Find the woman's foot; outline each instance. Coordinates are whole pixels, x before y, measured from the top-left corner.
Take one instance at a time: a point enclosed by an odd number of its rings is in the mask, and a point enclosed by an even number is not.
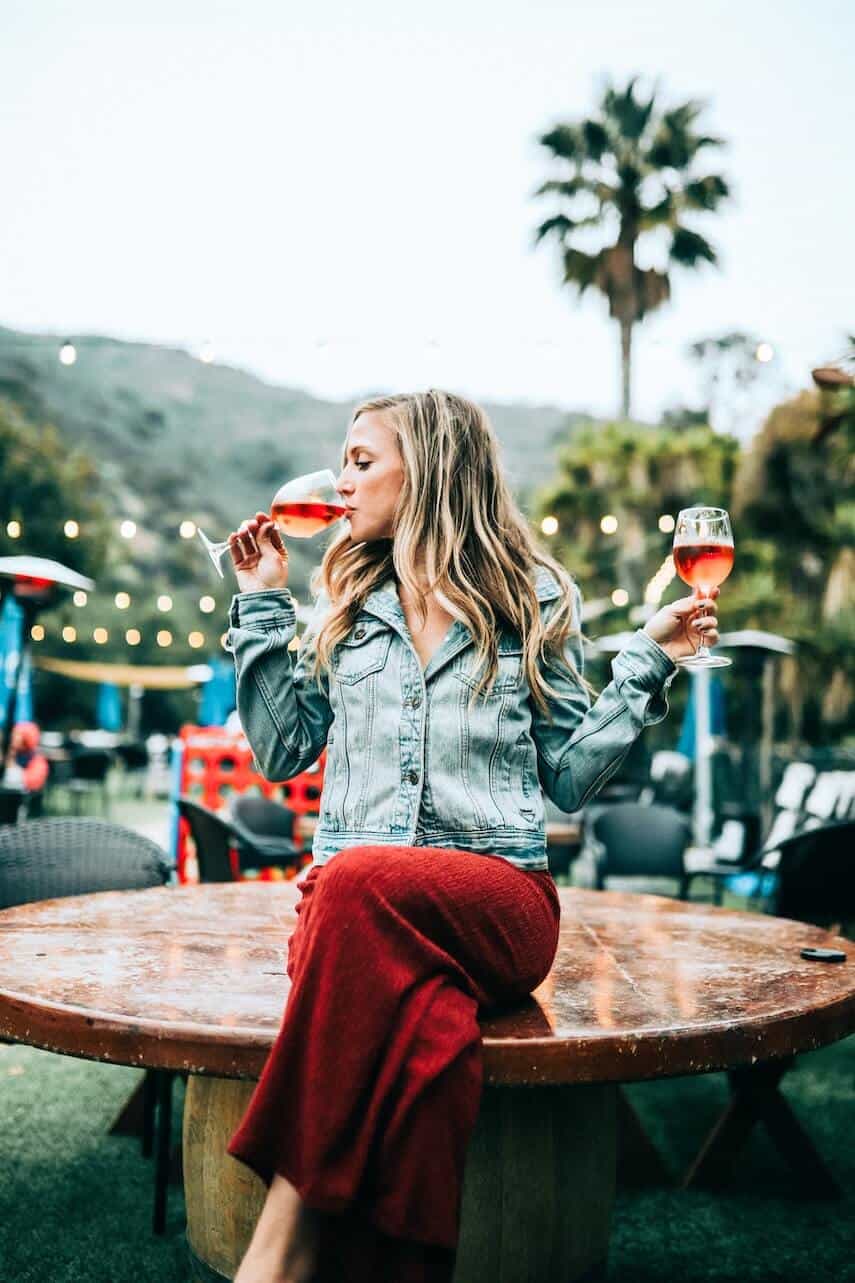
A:
[[[297,1192],[284,1177],[277,1175],[272,1182],[249,1247],[234,1279],[234,1283],[310,1283],[315,1273],[319,1242],[320,1214],[305,1206]]]

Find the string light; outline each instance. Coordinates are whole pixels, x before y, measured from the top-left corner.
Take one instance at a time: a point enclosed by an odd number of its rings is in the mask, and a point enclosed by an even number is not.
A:
[[[762,342],[757,345],[755,352],[755,359],[760,363],[768,363],[772,361],[775,355],[773,346],[767,342]]]
[[[199,631],[192,631],[188,637],[188,642],[191,647],[195,649],[199,649],[205,645],[205,637],[203,633]]]
[[[105,644],[109,639],[108,630],[102,627],[94,628],[93,635],[93,640],[98,644]]]
[[[125,640],[128,645],[135,646],[139,644],[141,640],[141,634],[136,628],[129,628],[125,634]]]
[[[72,626],[65,626],[62,630],[62,638],[67,643],[74,643],[77,639],[77,630]]]
[[[167,594],[162,594],[157,599],[157,608],[162,612],[167,612],[171,610],[173,605],[173,601],[171,596]]]
[[[45,636],[45,628],[40,624],[35,624],[31,629],[30,635],[33,641],[42,641]]]
[[[555,517],[550,515],[545,517],[541,523],[541,529],[542,533],[548,536],[556,534],[559,527],[559,523]]]
[[[204,363],[212,363],[215,358],[215,350],[211,341],[205,341],[202,345],[199,352],[199,359]]]
[[[202,612],[207,613],[212,613],[216,608],[216,601],[211,595],[204,595],[199,600],[199,607]]]
[[[613,591],[611,595],[611,600],[614,605],[618,607],[623,607],[628,603],[629,595],[626,590],[618,588]]]
[[[179,532],[180,536],[185,539],[191,539],[197,534],[197,528],[195,523],[189,520],[185,520],[180,523]]]
[[[122,520],[120,527],[120,533],[123,538],[130,539],[135,536],[137,529],[136,523],[130,519]]]
[[[77,538],[79,534],[79,525],[75,520],[71,519],[64,522],[64,533],[68,539]]]
[[[114,599],[116,607],[120,609],[125,609],[129,607],[131,603],[131,597],[127,592],[121,591],[116,594]]]
[[[6,526],[6,532],[8,537],[15,539],[20,537],[22,530],[21,524],[16,520],[10,520]]]
[[[76,590],[73,595],[73,604],[77,607],[84,607],[87,603],[88,597],[86,592],[82,590]]]
[[[616,532],[618,528],[618,520],[613,514],[608,514],[603,516],[600,523],[600,527],[603,533],[608,534],[612,534]]]
[[[76,362],[77,356],[77,352],[75,346],[69,341],[65,341],[60,348],[59,353],[59,360],[62,365],[67,366],[71,366]]]
[[[159,647],[167,647],[171,645],[173,640],[171,632],[167,630],[159,630],[156,636],[156,640]]]
[[[675,525],[675,520],[673,516],[669,514],[664,514],[659,517],[658,526],[659,530],[664,533],[669,533],[673,532]]]

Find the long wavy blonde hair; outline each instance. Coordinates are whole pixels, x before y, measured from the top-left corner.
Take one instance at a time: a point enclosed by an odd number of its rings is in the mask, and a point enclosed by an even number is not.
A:
[[[428,591],[451,616],[466,625],[476,642],[477,695],[489,689],[498,671],[497,635],[501,624],[512,628],[522,640],[526,677],[536,704],[548,714],[547,695],[554,693],[542,674],[540,663],[569,667],[587,685],[562,654],[566,638],[581,627],[573,615],[572,579],[561,565],[539,548],[506,483],[493,428],[485,412],[463,397],[438,390],[421,393],[392,395],[364,401],[353,412],[351,427],[364,412],[379,412],[396,434],[405,473],[389,539],[354,544],[346,529],[328,548],[312,585],[328,594],[331,608],[315,638],[315,671],[328,666],[334,646],[345,637],[369,593],[394,576],[412,600],[422,624],[426,617]],[[561,596],[547,623],[543,623],[534,584],[537,566],[548,569],[561,586]]]

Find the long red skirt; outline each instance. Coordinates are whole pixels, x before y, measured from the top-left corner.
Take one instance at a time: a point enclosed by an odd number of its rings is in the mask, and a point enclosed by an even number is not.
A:
[[[446,848],[367,846],[347,849],[325,865],[313,867],[301,887],[298,925],[288,943],[288,974],[292,982],[281,1030],[229,1152],[268,1182],[279,1172],[297,1189],[306,1205],[323,1213],[322,1275],[337,1282],[446,1283],[453,1271],[466,1152],[479,1109],[483,1073],[478,1009],[522,1001],[548,975],[557,947],[560,902],[550,873],[522,871],[503,859]]]

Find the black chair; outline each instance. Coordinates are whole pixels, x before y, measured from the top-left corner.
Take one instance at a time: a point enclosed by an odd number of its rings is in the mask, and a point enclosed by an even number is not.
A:
[[[107,815],[109,811],[109,801],[107,787],[107,777],[113,761],[113,755],[109,750],[94,748],[81,748],[74,751],[71,764],[71,778],[65,786],[73,803],[74,812],[79,815],[84,798],[98,799],[103,814]]]
[[[122,766],[129,793],[133,792],[138,798],[143,796],[148,775],[149,755],[147,746],[144,742],[130,741],[125,743],[117,744],[113,750],[116,759]]]
[[[195,848],[200,882],[229,882],[237,880],[237,871],[233,864],[231,854],[237,845],[237,835],[231,824],[220,815],[183,794],[177,800],[178,814],[187,822]]]
[[[0,909],[42,900],[107,891],[141,889],[165,885],[173,867],[165,852],[148,838],[116,824],[94,818],[53,818],[23,822],[0,831]],[[142,1086],[143,1120],[143,1154],[150,1157],[155,1131],[157,1138],[153,1223],[154,1233],[164,1233],[170,1152],[172,1085],[174,1075],[169,1071],[147,1069]]]
[[[586,821],[589,848],[593,850],[596,889],[605,889],[607,879],[614,877],[653,878],[669,878],[678,881],[678,894],[681,899],[687,898],[688,880],[684,865],[684,852],[690,840],[690,825],[687,817],[669,807],[628,802],[617,802],[596,811],[591,819]]]
[[[298,867],[302,853],[295,831],[297,815],[284,805],[254,794],[242,794],[233,801],[231,817],[232,827],[238,838],[241,867],[256,866],[260,858],[264,865],[282,867]]]

